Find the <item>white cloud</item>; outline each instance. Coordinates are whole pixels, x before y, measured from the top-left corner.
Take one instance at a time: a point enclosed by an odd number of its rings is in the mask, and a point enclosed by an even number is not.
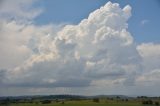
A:
[[[52,31],[53,26],[48,25],[46,26],[41,26],[39,27],[32,24],[25,23],[21,24],[16,22],[16,21],[9,21],[0,20],[1,25],[0,34],[1,32],[0,39],[0,50],[1,48],[0,57],[0,66],[2,69],[6,69],[10,68],[12,69],[17,66],[18,66],[24,62],[26,60],[32,55],[36,52],[37,44],[37,43],[41,42],[42,37],[44,38],[47,33],[51,33]],[[38,45],[40,46],[39,43]]]
[[[123,9],[119,8],[119,4],[108,2],[105,6],[95,11],[89,15],[88,19],[84,19],[77,25],[67,25],[58,32],[52,33],[46,36],[42,29],[33,25],[29,25],[24,27],[24,31],[28,27],[32,27],[33,32],[28,33],[22,34],[24,36],[27,34],[29,38],[25,38],[28,44],[31,39],[35,38],[38,42],[33,43],[34,47],[39,53],[32,54],[22,65],[19,65],[15,68],[9,69],[7,78],[5,83],[18,85],[25,84],[25,86],[33,86],[52,87],[63,86],[61,87],[76,86],[89,86],[92,80],[109,79],[117,80],[120,78],[124,78],[125,83],[134,83],[134,78],[140,69],[139,61],[140,63],[139,55],[137,51],[131,35],[127,30],[128,26],[127,21],[131,15],[131,7],[127,6]],[[55,82],[50,83],[50,78]],[[88,63],[92,63],[93,65],[88,66]],[[31,48],[27,46],[33,53]],[[132,75],[132,77],[128,77],[128,75]],[[70,85],[71,79],[73,81]],[[20,75],[22,77],[16,77]],[[47,82],[46,78],[49,79]],[[20,35],[18,32],[17,35]]]
[[[137,47],[137,51],[138,50],[140,54],[143,59],[143,67],[145,71],[151,71],[156,69],[160,69],[160,59],[159,61],[160,55],[160,44],[148,43],[144,43],[140,45]]]
[[[29,20],[34,18],[40,14],[43,10],[39,8],[32,8],[32,4],[38,0],[15,0],[17,1],[9,0],[1,0],[0,5],[0,18],[9,19],[13,19],[20,20],[24,19],[24,20],[28,19],[26,20],[30,19]]]
[[[159,85],[160,79],[159,80],[160,72],[160,44],[148,43],[144,43],[140,45],[137,47],[137,51],[138,50],[140,54],[143,59],[142,66],[143,64],[143,69],[144,71],[141,76],[140,75],[136,82],[139,84],[147,86],[153,86],[153,85],[157,87],[160,87]]]
[[[160,73],[160,69],[157,69],[153,70],[149,71],[151,72],[145,73],[137,79],[137,84],[139,84],[147,86],[153,86],[158,85],[159,87],[159,83],[160,79],[159,81]]]

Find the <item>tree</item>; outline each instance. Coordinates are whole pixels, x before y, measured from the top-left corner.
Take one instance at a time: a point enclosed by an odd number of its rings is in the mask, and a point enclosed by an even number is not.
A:
[[[156,106],[159,106],[159,102],[157,100],[155,103]]]
[[[126,102],[128,102],[128,99],[125,99]]]
[[[154,103],[152,102],[154,101],[150,100],[147,102],[152,105]]]
[[[10,100],[11,99],[7,98],[1,101],[0,102],[0,106],[2,105],[3,106],[9,106],[10,104]]]
[[[153,101],[152,100],[148,100],[146,101],[142,101],[142,104],[148,104],[152,105],[153,103]]]
[[[94,97],[93,102],[99,103],[100,99],[99,101],[99,98],[95,98]]]

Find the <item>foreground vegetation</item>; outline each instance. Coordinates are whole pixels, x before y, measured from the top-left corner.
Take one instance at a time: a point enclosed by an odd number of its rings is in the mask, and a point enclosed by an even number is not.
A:
[[[44,96],[46,97],[39,97],[17,98],[8,98],[0,99],[0,106],[160,106],[159,104],[160,102],[160,98],[158,97],[136,97],[138,98],[122,97],[117,96],[115,97],[104,97],[99,96],[93,97],[84,97],[76,96],[70,97],[70,96],[66,98],[67,97],[62,98],[64,97],[55,98],[55,97]]]

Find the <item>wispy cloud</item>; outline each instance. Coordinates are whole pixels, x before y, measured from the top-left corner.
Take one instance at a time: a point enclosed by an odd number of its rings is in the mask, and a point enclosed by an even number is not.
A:
[[[141,21],[141,25],[145,25],[149,23],[151,21],[149,20],[145,19]]]
[[[1,1],[0,10],[0,18],[2,18],[6,19],[6,18],[10,19],[23,20],[21,19],[28,20],[32,19],[34,18],[39,15],[39,14],[43,12],[43,9],[41,8],[33,8],[32,5],[36,2],[38,1],[36,0],[22,0],[24,1],[20,0],[13,1],[9,0],[3,0]]]

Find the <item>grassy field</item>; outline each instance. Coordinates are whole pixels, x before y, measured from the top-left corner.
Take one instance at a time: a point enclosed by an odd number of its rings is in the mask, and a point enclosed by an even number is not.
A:
[[[139,104],[134,103],[136,104],[124,103],[116,103],[112,104],[108,103],[109,104],[105,104],[97,103],[99,104],[94,103],[90,104],[80,104],[82,103],[76,104],[33,104],[25,103],[27,104],[23,103],[24,104],[14,104],[10,106],[141,106],[143,105]]]
[[[51,99],[51,96],[43,97],[43,96],[41,97],[31,97],[27,99],[28,98],[22,98],[15,100],[10,98],[10,100],[8,99],[3,99],[5,100],[1,101],[0,106],[160,106],[160,97],[148,97],[130,98],[122,98],[118,97],[110,98],[103,97],[99,98],[88,98],[74,99],[77,97],[65,99],[53,99],[54,95]],[[2,104],[2,103],[6,103],[7,104]]]
[[[118,103],[116,104],[63,104],[65,105],[59,104],[19,104],[17,105],[18,104],[14,105],[10,105],[13,106],[143,106],[140,104],[124,104]],[[148,106],[148,105],[147,104],[147,106]]]

